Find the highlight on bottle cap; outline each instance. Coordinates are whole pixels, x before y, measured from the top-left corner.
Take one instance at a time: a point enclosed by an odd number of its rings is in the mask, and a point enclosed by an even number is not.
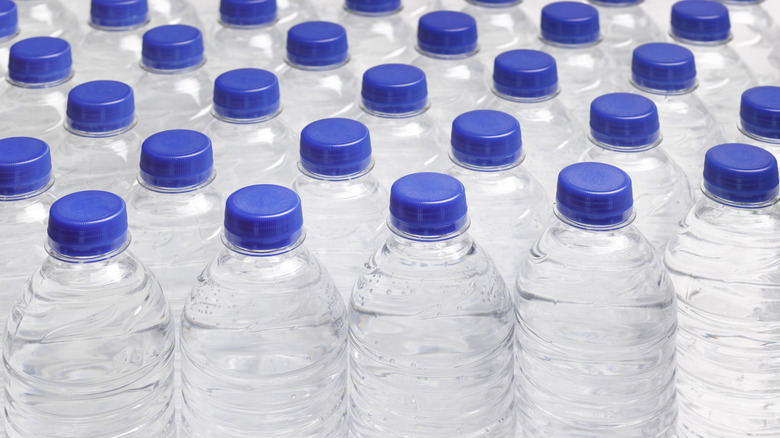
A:
[[[584,162],[570,165],[565,168],[559,173],[556,193],[557,209],[560,214],[573,222],[589,226],[603,227],[623,223],[631,217],[633,210],[633,199],[631,178],[622,170],[612,165],[595,162]]]
[[[140,174],[143,181],[151,186],[160,188],[175,189],[196,187],[210,179],[212,175],[213,157],[211,140],[204,134],[190,130],[179,129],[159,132],[148,137],[142,144],[140,163]]]
[[[10,196],[18,199],[19,195],[32,194],[47,186],[51,180],[52,167],[50,149],[47,143],[39,139],[28,137],[8,137],[0,140],[0,196]]]
[[[227,200],[224,224],[226,240],[237,247],[253,251],[269,251],[283,248],[294,243],[301,237],[303,222],[301,204],[301,200],[295,192],[285,187],[274,185],[254,185],[240,189],[229,196]]]
[[[459,230],[465,226],[468,220],[465,189],[462,183],[454,177],[438,173],[424,172],[407,175],[400,178],[392,185],[390,197],[390,221],[393,227],[399,231],[426,240],[450,234]]]
[[[302,130],[300,142],[300,157],[302,167],[311,174],[331,177],[353,175],[361,172],[371,164],[371,142],[368,128],[363,124],[354,120],[343,118],[326,118],[311,123]]]
[[[731,204],[759,204],[776,198],[778,194],[778,174],[777,161],[771,153],[759,147],[738,143],[716,145],[709,149],[705,155],[703,178],[703,189],[718,199],[724,200]]]
[[[73,257],[93,257],[107,254],[122,247],[127,240],[127,216],[125,202],[119,196],[109,192],[101,191],[81,191],[64,196],[53,203],[50,210],[48,226],[49,245],[56,252],[63,255]]]
[[[590,111],[590,131],[593,139],[603,144],[621,147],[637,147],[654,144],[660,137],[660,128],[657,108],[654,102],[644,96],[628,93],[611,93],[598,97],[592,101]]]
[[[462,114],[456,117],[452,123],[451,140],[453,158],[459,162],[476,167],[489,168],[509,165],[517,162],[522,157],[522,149],[521,128],[517,119],[507,113],[491,110],[474,110]]]

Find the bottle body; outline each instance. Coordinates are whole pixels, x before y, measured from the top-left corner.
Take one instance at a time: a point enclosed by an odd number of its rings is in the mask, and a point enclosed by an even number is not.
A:
[[[139,121],[137,131],[144,138],[157,132],[173,129],[188,129],[199,130],[203,128],[209,116],[209,110],[213,97],[213,83],[203,67],[199,66],[188,70],[172,73],[145,71],[133,88],[137,90],[136,99],[136,110]]]
[[[79,83],[97,80],[109,79],[123,82],[129,85],[136,83],[143,71],[139,66],[141,55],[143,33],[149,28],[143,25],[134,29],[113,31],[99,28],[90,29],[75,49],[77,53],[74,57],[75,69],[78,73],[78,78]]]
[[[78,41],[81,33],[79,19],[59,0],[22,0],[16,1],[19,27],[22,33],[20,38],[26,38],[38,36],[48,36],[60,38],[70,41]]]
[[[356,76],[360,77],[365,70],[376,65],[391,63],[405,63],[410,61],[414,54],[413,41],[414,29],[405,22],[399,11],[386,14],[363,14],[341,9],[336,22],[341,24],[346,29],[351,53],[350,67]]]
[[[597,0],[591,0],[590,4],[598,9],[600,28],[604,39],[603,44],[605,49],[611,57],[615,65],[630,68],[633,49],[642,44],[659,41],[663,41],[665,36],[642,7],[641,2],[633,5],[601,3]]]
[[[777,66],[780,66],[780,45],[776,44],[780,36],[780,29],[761,2],[744,2],[740,1],[732,2],[724,2],[729,10],[729,17],[734,38],[731,43],[733,47],[737,48],[754,74],[759,84],[770,84],[780,82],[780,75],[777,70]]]
[[[496,56],[506,51],[528,47],[534,43],[538,33],[535,23],[523,12],[521,2],[514,2],[507,4],[498,4],[484,3],[477,1],[470,1],[460,10],[476,19],[479,33],[480,49],[478,55],[486,65],[491,65]]]
[[[274,22],[258,26],[232,26],[219,22],[215,26],[210,39],[213,56],[210,57],[207,68],[213,77],[230,70],[249,67],[258,68],[274,71],[282,65],[284,56],[284,35]]]
[[[4,137],[27,136],[41,139],[54,147],[61,142],[64,135],[62,127],[65,121],[65,116],[67,97],[72,85],[72,80],[54,86],[40,88],[9,85],[0,97],[0,130]]]

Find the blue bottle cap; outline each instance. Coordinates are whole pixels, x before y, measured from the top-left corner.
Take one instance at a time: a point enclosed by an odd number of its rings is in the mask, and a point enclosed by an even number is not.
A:
[[[134,120],[134,94],[131,87],[121,82],[108,80],[100,80],[81,84],[73,88],[68,94],[67,109],[67,124],[70,129],[77,131],[91,133],[100,133],[117,131],[131,125]]]
[[[145,67],[160,70],[177,70],[199,65],[204,61],[204,49],[202,35],[199,29],[187,25],[177,24],[175,25],[165,25],[154,28],[144,33],[142,49],[142,62]]]
[[[125,203],[122,198],[112,193],[103,191],[82,191],[67,195],[54,202],[50,210],[48,228],[49,243],[51,248],[58,253],[66,256],[77,257],[92,257],[106,254],[122,247],[127,240],[127,216]]]
[[[148,5],[147,0],[91,0],[91,23],[96,26],[107,28],[125,28],[139,25],[145,23],[148,19]]]
[[[2,39],[14,35],[18,32],[18,13],[16,5],[13,1],[7,0],[0,0],[0,39]]]
[[[366,70],[363,76],[361,93],[363,106],[368,110],[388,114],[404,114],[419,111],[425,108],[427,104],[427,86],[425,73],[419,68],[405,64],[383,64]]]
[[[748,89],[741,96],[740,116],[742,128],[748,133],[760,137],[780,140],[780,87],[772,86],[761,86]]]
[[[730,23],[728,9],[722,4],[715,1],[705,0],[684,0],[676,3],[672,6],[671,19],[671,30],[674,37],[684,40],[702,42],[725,41],[730,37]]]
[[[660,137],[659,119],[656,105],[650,99],[636,94],[624,93],[611,93],[598,97],[592,101],[590,111],[590,121],[591,135],[596,141],[609,145],[623,147],[636,147],[654,144]]]
[[[455,118],[452,124],[451,141],[453,157],[459,162],[478,167],[493,167],[502,166],[514,163],[522,157],[522,150],[521,128],[517,119],[507,113],[491,110],[477,110],[464,113]]]
[[[565,217],[577,223],[595,226],[607,226],[622,223],[631,217],[633,204],[632,183],[630,177],[623,170],[611,165],[595,162],[584,162],[569,165],[560,172],[558,177],[556,197],[558,212]]]
[[[334,176],[344,176],[359,173],[368,167],[371,162],[371,142],[368,128],[363,124],[354,120],[342,118],[329,118],[316,121],[308,125],[302,130],[300,142],[300,150],[301,164],[305,170],[315,175]]]
[[[467,222],[467,207],[465,189],[461,182],[453,177],[438,173],[423,172],[411,174],[400,178],[392,185],[390,199],[391,224],[399,231],[409,234],[422,237],[433,237],[446,235],[460,230]]]
[[[9,56],[8,73],[10,79],[16,83],[29,84],[44,84],[62,81],[70,77],[72,64],[71,48],[68,42],[63,39],[43,36],[24,39],[12,45]]]
[[[301,237],[303,221],[300,197],[295,192],[285,187],[273,185],[254,185],[240,189],[229,196],[227,200],[224,224],[225,230],[225,236],[228,241],[240,248],[257,251],[265,251],[283,248],[294,243]]]
[[[667,91],[678,91],[690,89],[696,84],[696,69],[693,53],[686,48],[675,44],[663,43],[648,43],[637,47],[633,52],[632,63],[632,80],[638,86],[645,89]]]
[[[344,63],[348,56],[348,47],[346,30],[341,26],[335,23],[320,21],[311,21],[298,24],[289,29],[287,41],[287,59],[291,64],[312,67],[322,67],[338,65]]]
[[[493,82],[495,91],[501,94],[518,98],[540,98],[553,95],[558,91],[558,82],[556,60],[550,55],[541,51],[531,50],[513,50],[502,53],[496,57],[494,63]]]
[[[0,196],[17,196],[36,192],[47,185],[51,179],[51,159],[49,146],[43,141],[29,137],[12,137],[0,139]]]
[[[274,22],[277,17],[277,4],[276,0],[221,0],[220,5],[220,19],[222,23],[234,26],[254,26],[266,24]]]
[[[600,31],[598,11],[590,5],[582,3],[566,1],[547,4],[542,10],[541,21],[541,35],[544,40],[560,44],[571,45],[592,43],[599,40]]]
[[[417,37],[417,44],[420,52],[438,55],[457,55],[473,53],[477,48],[477,25],[475,19],[466,13],[451,11],[434,11],[426,14],[419,18]]]
[[[346,0],[345,5],[348,10],[358,13],[367,14],[384,14],[398,11],[401,7],[401,0]]]
[[[719,198],[729,202],[749,204],[760,203],[774,199],[778,194],[778,173],[777,162],[774,156],[763,148],[737,143],[717,145],[709,149],[705,155],[703,178],[703,186],[706,191]]]
[[[181,129],[162,131],[152,135],[145,140],[142,145],[140,164],[140,174],[143,181],[153,187],[173,189],[194,187],[208,180],[212,174],[213,157],[211,141],[207,136],[199,132]]]
[[[226,72],[217,77],[213,93],[214,110],[218,116],[230,119],[249,120],[261,118],[277,113],[280,107],[280,97],[279,84],[276,75],[266,70],[250,68],[244,68]]]

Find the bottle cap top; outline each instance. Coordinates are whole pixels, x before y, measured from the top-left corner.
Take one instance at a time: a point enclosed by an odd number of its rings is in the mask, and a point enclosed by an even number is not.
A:
[[[541,34],[543,39],[554,43],[571,45],[592,43],[599,39],[600,31],[598,11],[589,4],[567,1],[562,1],[549,4],[542,9],[541,22]]]
[[[199,65],[204,61],[204,46],[201,32],[197,28],[187,25],[177,24],[175,25],[165,25],[154,28],[144,33],[142,49],[142,62],[146,67],[161,70],[177,70]]]
[[[477,25],[475,19],[466,13],[451,11],[434,11],[426,14],[419,18],[417,37],[417,44],[420,51],[437,55],[456,55],[473,53],[477,48]]]
[[[467,222],[467,209],[465,189],[461,182],[455,178],[444,174],[423,172],[411,174],[400,178],[392,185],[390,197],[391,224],[401,232],[422,237],[432,237],[446,235],[460,230]]]
[[[213,157],[211,141],[207,136],[199,132],[181,129],[163,131],[153,134],[144,141],[142,145],[140,164],[140,173],[142,180],[151,186],[165,188],[184,188],[196,186],[208,180],[212,174]]]
[[[678,91],[692,88],[696,83],[696,69],[693,53],[686,48],[675,44],[663,43],[647,43],[638,47],[633,51],[632,64],[632,80],[638,86],[646,89],[668,91]]]
[[[313,67],[322,67],[343,64],[348,58],[348,46],[346,30],[341,26],[335,23],[320,21],[311,21],[298,24],[289,29],[287,41],[287,58],[292,64]]]
[[[68,94],[67,109],[67,123],[70,128],[77,131],[92,133],[100,133],[117,131],[132,124],[134,120],[134,94],[131,87],[121,82],[106,80],[100,80],[81,84],[73,88]]]
[[[496,167],[515,163],[522,155],[521,127],[517,119],[507,113],[491,110],[477,110],[464,113],[455,118],[452,124],[451,142],[453,157],[459,162],[478,167]]]
[[[623,222],[631,217],[633,204],[632,185],[630,177],[623,171],[615,166],[596,162],[585,162],[569,165],[560,172],[558,178],[556,198],[559,213],[572,221],[583,224],[595,226],[606,226],[618,224]]]
[[[276,0],[221,0],[220,5],[220,21],[226,24],[236,26],[255,26],[270,23],[276,20],[277,14],[277,4]]]
[[[399,10],[401,7],[401,0],[346,0],[345,3],[347,9],[354,12],[370,14],[379,14],[393,12]]]
[[[71,74],[72,61],[70,44],[63,39],[43,36],[24,39],[12,45],[9,56],[8,73],[10,79],[15,82],[26,84],[43,84],[61,81],[68,78]]]
[[[595,140],[608,145],[623,147],[636,147],[654,144],[660,137],[659,119],[656,106],[650,99],[636,94],[624,93],[610,93],[599,97],[593,100],[590,111],[590,121],[591,135]]]
[[[108,28],[125,28],[138,25],[144,23],[148,20],[148,5],[147,0],[91,0],[90,20],[92,24],[96,26]]]
[[[75,257],[93,257],[109,253],[122,247],[127,240],[127,216],[125,204],[122,198],[112,193],[101,191],[83,191],[70,194],[55,201],[50,210],[48,226],[49,243],[52,249],[60,254]]]
[[[280,107],[280,98],[279,83],[276,75],[266,70],[250,68],[242,68],[224,73],[216,78],[213,99],[215,112],[222,117],[231,119],[248,120],[260,118],[276,113]]]
[[[250,250],[263,251],[279,249],[290,245],[298,240],[302,234],[303,221],[300,197],[293,191],[284,187],[273,185],[255,185],[240,189],[228,197],[226,204],[226,209],[224,225],[226,239],[238,247]]]
[[[671,31],[674,36],[684,40],[702,42],[724,41],[730,37],[730,23],[728,9],[722,4],[715,1],[705,0],[684,0],[676,3],[672,6],[671,19]]]
[[[519,98],[540,98],[555,94],[558,90],[558,82],[556,60],[550,55],[541,51],[531,50],[513,50],[502,53],[495,58],[493,77],[494,88],[498,93]]]
[[[333,176],[340,176],[351,175],[362,171],[371,164],[371,142],[368,128],[363,124],[354,120],[342,118],[329,118],[316,121],[306,126],[301,132],[300,147],[301,165],[309,172],[316,175]]]
[[[16,5],[13,1],[7,0],[0,0],[0,38],[5,38],[16,34],[18,30],[18,14]]]
[[[717,145],[709,149],[705,155],[703,178],[703,186],[705,190],[717,197],[733,203],[761,203],[775,198],[778,193],[778,173],[777,162],[774,156],[765,150],[758,147],[737,143]]]
[[[49,146],[45,142],[38,139],[27,137],[12,137],[0,139],[0,196],[17,196],[35,192],[46,186],[51,179],[51,159]]]
[[[770,86],[761,86],[749,89],[744,92],[741,97],[740,118],[743,129],[749,133],[761,137],[775,139],[780,139],[780,87]]]
[[[365,108],[376,112],[392,114],[403,114],[422,110],[427,105],[427,86],[425,73],[419,68],[405,64],[384,64],[370,68],[364,72],[362,83],[362,102]]]

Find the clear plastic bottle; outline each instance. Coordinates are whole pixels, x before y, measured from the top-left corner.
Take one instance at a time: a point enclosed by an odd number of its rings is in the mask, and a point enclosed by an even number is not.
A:
[[[431,102],[431,110],[441,127],[449,127],[455,117],[466,110],[475,109],[479,102],[485,99],[488,94],[486,69],[478,55],[477,24],[473,17],[461,12],[451,11],[436,11],[425,14],[420,18],[417,30],[417,50],[420,54],[410,63],[425,72],[428,84],[428,95]]]
[[[478,55],[486,65],[492,64],[494,58],[503,52],[530,46],[535,42],[538,32],[536,25],[524,12],[522,6],[523,0],[465,0],[465,6],[460,10],[473,17],[476,21],[479,34],[480,48]]]
[[[450,159],[452,163],[445,172],[461,181],[465,186],[469,207],[469,215],[472,220],[470,232],[492,258],[507,284],[514,284],[519,264],[538,237],[551,221],[550,203],[543,187],[524,165],[525,157],[521,136],[521,127],[517,120],[509,114],[492,110],[477,110],[464,113],[453,120],[452,127]]]
[[[366,264],[352,293],[349,320],[351,355],[350,369],[351,389],[351,437],[428,437],[457,436],[463,438],[491,436],[514,437],[514,413],[512,387],[513,351],[512,301],[502,278],[490,258],[467,232],[469,224],[464,186],[456,178],[436,173],[418,173],[405,176],[392,185],[390,199],[390,236]]]
[[[515,301],[517,320],[515,385],[520,436],[611,437],[674,437],[677,412],[674,376],[676,309],[673,284],[651,244],[632,223],[634,216],[631,180],[624,171],[603,163],[578,163],[567,167],[560,173],[556,206],[557,220],[541,236],[522,265],[518,277]]]
[[[115,81],[92,81],[74,87],[68,95],[67,113],[64,140],[52,151],[55,173],[58,179],[56,193],[62,195],[86,189],[110,190],[125,197],[136,179],[137,165],[140,155],[141,139],[135,129],[134,93],[131,87],[123,83]]]
[[[49,37],[35,37],[19,41],[12,45],[9,53],[8,72],[8,86],[0,97],[0,131],[4,137],[19,136],[28,136],[40,139],[51,145],[57,145],[63,136],[61,128],[65,120],[66,105],[68,93],[73,84],[73,75],[70,43],[62,39]]]
[[[717,122],[697,94],[696,68],[693,53],[684,47],[667,43],[648,43],[640,46],[634,50],[630,83],[631,92],[641,95],[653,101],[657,107],[660,123],[663,129],[663,149],[685,172],[693,193],[699,193],[702,177],[704,155],[710,147],[722,143],[725,139]]]
[[[780,79],[780,38],[780,29],[764,5],[764,0],[719,0],[728,8],[733,36],[730,45],[739,51],[742,57],[756,76],[757,82],[761,84],[778,83]]]
[[[527,153],[523,166],[531,171],[544,187],[550,199],[555,197],[558,173],[566,166],[577,161],[587,147],[581,140],[584,135],[583,130],[561,100],[556,61],[553,57],[543,52],[532,50],[513,50],[500,55],[495,59],[493,75],[493,94],[480,107],[509,113],[519,121],[525,140],[523,148]]]
[[[125,204],[119,196],[107,192],[88,191],[71,194],[56,201],[51,208],[48,223],[48,256],[33,275],[12,310],[8,324],[3,353],[7,379],[5,385],[6,433],[9,438],[37,437],[44,438],[86,437],[175,438],[173,391],[174,324],[168,304],[157,281],[128,249],[129,241]]]
[[[390,186],[401,176],[424,170],[435,171],[442,170],[446,164],[446,136],[429,111],[429,106],[425,73],[419,68],[404,64],[385,64],[368,69],[363,75],[361,107],[362,111],[354,118],[367,126],[372,136],[372,151],[376,164],[374,175],[386,187]]]
[[[18,37],[20,33],[18,23],[18,14],[16,4],[10,0],[0,0],[0,83],[0,91],[4,90],[7,86],[5,81],[1,79],[6,78],[8,72],[7,68],[9,59],[10,49],[13,44],[18,41]]]
[[[622,68],[630,66],[632,61],[632,53],[635,48],[640,45],[664,40],[665,36],[642,6],[643,0],[587,0],[598,10],[601,32],[603,36],[603,41],[602,45],[612,59],[614,64]]]
[[[26,38],[45,36],[61,38],[70,42],[78,41],[81,35],[81,31],[78,18],[59,0],[14,0],[17,6],[19,26],[22,32],[21,37]]]
[[[294,25],[300,23],[317,19],[318,17],[316,10],[317,3],[312,3],[308,0],[277,0],[278,12],[278,24],[284,31],[288,30]]]
[[[361,123],[350,119],[335,118],[316,121],[304,128],[301,134],[300,149],[300,172],[291,186],[299,195],[304,206],[304,220],[307,225],[307,244],[312,251],[323,263],[333,278],[344,300],[348,301],[364,263],[384,241],[386,232],[385,224],[388,199],[387,191],[374,177],[372,171],[374,164],[371,155],[371,141],[368,129]]]
[[[144,137],[160,131],[172,129],[202,129],[208,119],[213,93],[213,84],[204,67],[206,61],[201,32],[196,28],[186,25],[165,25],[148,30],[143,36],[142,65],[144,72],[134,87],[138,92],[137,110],[139,119],[138,131]]]
[[[270,72],[258,69],[239,69],[224,73],[217,78],[214,91],[213,118],[203,132],[211,138],[214,151],[214,160],[217,171],[215,186],[226,197],[243,186],[263,183],[289,185],[297,174],[295,166],[297,150],[294,138],[282,115],[288,113],[280,106],[279,84],[276,76]]]
[[[418,26],[419,18],[425,14],[434,11],[448,9],[455,9],[445,7],[445,0],[402,0],[403,6],[402,15],[410,26]]]
[[[175,25],[180,24],[192,26],[198,28],[202,27],[201,21],[193,4],[188,0],[148,0],[148,5],[150,10],[151,26],[154,27],[165,25]]]
[[[741,144],[725,144],[710,148],[705,157],[703,195],[682,222],[666,251],[665,262],[676,288],[678,301],[677,382],[679,401],[678,437],[780,437],[780,350],[780,334],[777,329],[780,322],[780,258],[777,249],[780,245],[780,210],[778,202],[778,176],[777,163],[773,156],[757,147]]]
[[[618,167],[631,176],[634,194],[633,206],[637,213],[636,226],[658,251],[662,252],[668,240],[675,231],[678,223],[688,211],[693,202],[690,186],[684,172],[664,150],[657,109],[652,101],[639,95],[626,93],[611,93],[598,98],[591,104],[590,134],[589,138],[592,143],[582,156],[582,161],[592,161],[606,163]]]
[[[305,244],[300,198],[290,189],[272,185],[257,185],[243,188],[228,197],[225,215],[224,247],[202,272],[186,303],[182,319],[182,344],[184,395],[184,435],[191,438],[276,436],[293,438],[346,437],[347,334],[345,306],[331,278]]]
[[[776,159],[780,159],[780,87],[770,86],[762,86],[749,89],[742,94],[740,112],[739,134],[736,138],[737,141],[761,147],[774,155]]]
[[[289,115],[288,121],[296,133],[311,122],[324,118],[342,116],[355,107],[359,89],[358,80],[349,68],[349,60],[346,30],[341,26],[332,22],[313,21],[299,24],[292,27],[287,34],[287,53],[286,64],[278,73],[285,106]]]

